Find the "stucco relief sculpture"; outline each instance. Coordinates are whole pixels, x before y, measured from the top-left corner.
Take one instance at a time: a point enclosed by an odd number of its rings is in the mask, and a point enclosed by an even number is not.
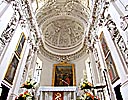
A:
[[[59,20],[51,22],[50,24],[45,27],[47,27],[46,32],[44,30],[45,36],[45,40],[49,43],[55,46],[60,47],[69,47],[74,45],[75,44],[76,44],[82,40],[82,37],[84,29],[80,24],[74,21],[72,21],[69,19],[59,19]]]

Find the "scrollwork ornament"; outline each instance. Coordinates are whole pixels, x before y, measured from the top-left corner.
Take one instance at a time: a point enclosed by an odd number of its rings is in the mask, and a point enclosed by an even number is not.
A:
[[[19,2],[15,1],[16,0],[12,1],[6,0],[7,2],[12,4],[12,9],[13,7],[14,11],[13,15],[10,20],[9,23],[8,23],[6,28],[1,35],[0,42],[1,40],[0,45],[2,45],[0,48],[0,55],[1,55],[7,43],[8,44],[12,38],[13,35],[15,30],[16,29],[19,22],[21,16],[19,8]]]
[[[127,53],[128,49],[126,45],[123,38],[120,34],[119,30],[117,28],[115,23],[112,19],[108,19],[107,23],[106,24],[108,30],[111,34],[111,36],[113,40],[117,45],[120,51],[121,52],[125,62],[126,62],[127,67],[128,65],[128,51]]]
[[[119,18],[123,21],[120,22],[120,26],[123,31],[125,31],[128,27],[128,15],[124,16],[122,16]]]

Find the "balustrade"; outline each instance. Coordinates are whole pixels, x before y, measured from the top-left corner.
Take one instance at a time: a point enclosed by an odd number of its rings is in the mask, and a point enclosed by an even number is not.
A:
[[[50,87],[45,87],[41,86],[38,90],[39,96],[39,100],[76,100],[76,87],[75,86],[71,87],[52,87],[48,86]]]

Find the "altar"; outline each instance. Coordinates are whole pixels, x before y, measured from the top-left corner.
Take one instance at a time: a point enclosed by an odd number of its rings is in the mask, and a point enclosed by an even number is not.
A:
[[[39,91],[38,89],[39,95],[39,100],[76,100],[76,87],[75,86],[61,87],[52,87],[54,86],[44,87],[43,86],[39,87]]]

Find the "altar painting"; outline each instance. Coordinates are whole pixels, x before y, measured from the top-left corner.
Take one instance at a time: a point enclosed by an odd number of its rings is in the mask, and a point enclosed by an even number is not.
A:
[[[76,84],[75,81],[75,70],[74,72],[75,68],[74,70],[74,64],[61,63],[59,64],[54,64],[53,73],[53,80],[52,85],[55,86],[74,86]]]

